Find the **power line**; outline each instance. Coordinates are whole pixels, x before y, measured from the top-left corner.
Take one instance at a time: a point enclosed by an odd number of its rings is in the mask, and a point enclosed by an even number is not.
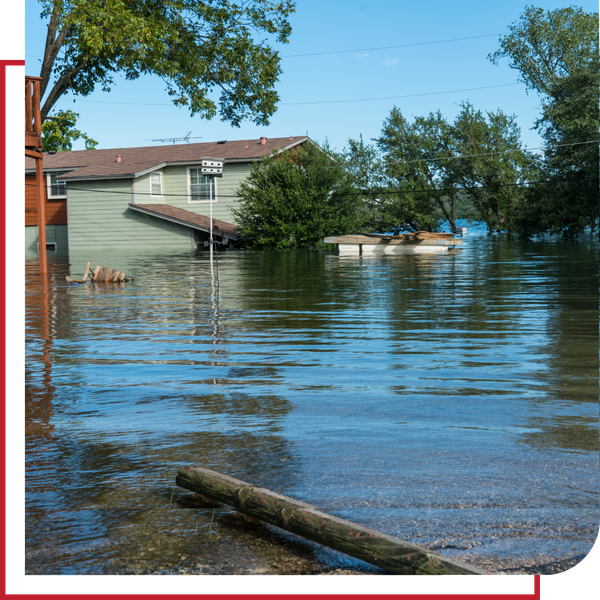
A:
[[[483,35],[457,38],[414,43],[381,47],[376,47],[356,49],[340,50],[296,54],[292,55],[282,55],[281,58],[291,58],[328,55],[359,52],[364,52],[384,50],[430,45],[478,39],[503,35],[501,32],[496,34],[487,34]],[[44,58],[39,55],[32,55],[26,54],[25,57],[36,58]]]
[[[517,82],[513,83],[501,84],[496,85],[462,89],[415,94],[397,96],[357,99],[338,100],[324,101],[302,102],[280,103],[280,106],[316,105],[361,102],[388,100],[418,97],[438,95],[451,93],[471,91],[518,85],[520,84]]]
[[[517,82],[500,84],[489,86],[432,92],[406,95],[371,98],[322,101],[298,102],[288,102],[280,103],[279,106],[319,105],[326,104],[331,104],[376,101],[420,97],[479,90],[519,85],[521,84]],[[108,101],[102,101],[78,99],[78,102],[136,106],[157,106],[172,107],[172,104],[162,103],[144,103],[130,102]]]
[[[427,162],[431,162],[462,159],[475,157],[496,155],[515,151],[515,148],[504,150],[484,153],[452,156],[438,158],[420,159],[405,161],[391,161],[386,164],[405,164]],[[600,139],[591,141],[571,143],[552,146],[552,149],[561,147],[591,144],[596,144],[600,142]],[[545,149],[545,147],[536,147],[532,148],[526,148],[523,150],[534,150]],[[356,167],[360,165],[348,165],[352,167]]]
[[[539,180],[489,185],[482,185],[466,186],[447,188],[429,188],[414,190],[363,190],[359,192],[347,193],[343,195],[348,196],[366,196],[370,194],[374,196],[415,194],[430,192],[440,193],[441,192],[449,192],[465,190],[496,189],[500,187],[510,187],[552,184],[578,183],[582,181],[594,180],[598,180],[598,177],[582,177],[584,178],[568,179],[563,181],[551,180]],[[76,191],[85,191],[89,192],[132,196],[130,191],[116,191],[100,189],[79,188],[69,186],[67,190]],[[162,197],[189,198],[189,194],[162,194]],[[240,198],[235,194],[218,194],[214,202],[218,202],[218,198]],[[136,192],[132,195],[136,197],[141,196],[152,196],[151,192]],[[29,184],[27,182],[24,186],[37,187],[34,183]],[[320,196],[324,194],[315,194],[312,196]]]
[[[503,34],[487,34],[485,35],[475,36],[433,41],[381,47],[366,48],[349,50],[343,50],[324,52],[308,53],[289,55],[282,55],[282,58],[291,58],[313,56],[331,55],[336,54],[385,50],[410,47],[447,43],[460,41],[477,39],[502,35]]]

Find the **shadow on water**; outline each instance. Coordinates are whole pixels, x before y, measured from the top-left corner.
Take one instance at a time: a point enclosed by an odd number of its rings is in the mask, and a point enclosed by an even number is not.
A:
[[[592,544],[598,528],[598,415],[597,248],[583,245],[530,243],[492,236],[471,238],[460,251],[441,256],[346,258],[315,252],[226,252],[218,257],[218,278],[212,277],[205,252],[146,253],[96,252],[92,256],[50,259],[48,279],[39,277],[36,260],[26,262],[26,377],[27,573],[312,573],[339,565],[365,571],[365,565],[238,518],[227,508],[210,508],[173,483],[178,466],[195,463],[297,498],[348,519],[461,558],[585,555]],[[80,278],[89,258],[135,277],[130,283],[69,285],[63,277]]]

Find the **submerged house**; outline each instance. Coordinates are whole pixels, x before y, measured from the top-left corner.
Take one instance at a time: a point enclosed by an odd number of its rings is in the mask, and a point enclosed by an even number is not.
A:
[[[74,251],[90,249],[163,248],[177,249],[195,247],[208,240],[210,205],[212,196],[212,212],[216,237],[227,244],[239,240],[231,210],[237,203],[236,192],[240,184],[249,174],[253,162],[273,153],[279,153],[305,142],[308,137],[293,137],[162,146],[46,153],[43,160],[46,192],[46,240],[50,249]],[[34,159],[26,159],[25,171],[26,183],[26,247],[34,251],[37,247],[37,209],[33,200],[36,192]],[[209,178],[200,173],[201,160],[206,157],[224,159],[223,178]]]

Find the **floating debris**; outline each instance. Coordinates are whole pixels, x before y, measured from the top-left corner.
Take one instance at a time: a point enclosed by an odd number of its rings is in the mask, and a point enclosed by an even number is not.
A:
[[[87,280],[89,278],[91,283],[120,283],[134,281],[133,277],[128,279],[123,272],[98,265],[95,270],[91,270],[91,262],[88,261],[82,280],[77,280],[67,276],[64,278],[70,283],[84,284]]]

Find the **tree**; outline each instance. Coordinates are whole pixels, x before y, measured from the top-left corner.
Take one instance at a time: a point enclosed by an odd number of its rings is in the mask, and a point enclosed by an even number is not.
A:
[[[76,122],[79,114],[69,110],[66,111],[59,111],[56,115],[47,117],[42,126],[42,143],[43,151],[47,152],[66,151],[72,150],[72,142],[81,139],[85,140],[85,149],[94,149],[99,143],[75,128]]]
[[[461,109],[452,126],[452,136],[458,158],[448,165],[448,170],[451,174],[447,178],[455,184],[467,190],[477,211],[479,220],[484,221],[490,231],[510,228],[515,207],[523,193],[520,185],[526,182],[537,174],[535,160],[531,155],[522,149],[519,129],[514,116],[507,115],[500,110],[484,114],[467,102],[461,105]]]
[[[541,9],[528,6],[519,21],[510,26],[510,33],[500,39],[501,49],[488,57],[497,64],[501,57],[509,57],[509,66],[519,70],[522,81],[531,89],[539,93],[542,101],[542,114],[534,126],[546,140],[545,154],[538,178],[543,182],[531,187],[516,206],[514,223],[517,231],[527,236],[544,233],[561,233],[566,236],[575,236],[588,227],[596,229],[598,225],[598,90],[600,82],[600,67],[598,51],[598,13],[586,13],[581,8],[572,7],[545,12]]]
[[[360,197],[363,214],[363,225],[370,231],[376,231],[382,227],[382,216],[383,198],[385,194],[385,188],[383,178],[383,171],[382,156],[376,145],[365,143],[361,134],[358,140],[348,139],[349,147],[342,152],[339,157],[344,163],[345,168],[350,176],[355,193]]]
[[[566,237],[575,237],[588,228],[593,231],[598,229],[599,213],[598,193],[599,187],[599,165],[597,140],[599,119],[598,96],[599,78],[597,70],[587,69],[573,72],[556,84],[552,95],[545,105],[544,112],[537,125],[547,143],[540,178],[543,182],[528,189],[518,208],[515,221],[516,230],[526,236],[545,233],[560,233]],[[580,143],[587,140],[594,143]]]
[[[153,74],[162,78],[175,105],[189,107],[191,113],[212,119],[217,113],[217,101],[210,96],[214,89],[220,89],[218,109],[223,120],[237,126],[246,118],[258,124],[267,124],[279,98],[274,87],[281,72],[278,53],[264,40],[258,41],[259,36],[273,36],[276,42],[287,43],[291,30],[287,17],[296,10],[294,0],[203,0],[39,0],[43,7],[42,18],[49,18],[45,51],[41,69],[42,117],[43,121],[61,96],[70,90],[77,95],[87,96],[98,86],[109,92],[116,73],[123,73],[127,79],[133,80],[144,74]]]
[[[257,248],[321,248],[323,237],[358,233],[362,225],[361,199],[355,192],[352,181],[341,160],[337,160],[327,146],[321,148],[311,142],[307,142],[300,146],[266,158],[254,164],[250,174],[237,191],[239,206],[233,213],[243,236],[252,238],[251,245]]]
[[[501,58],[508,58],[510,67],[519,71],[521,80],[526,86],[542,95],[552,95],[555,86],[559,81],[575,71],[595,66],[598,60],[598,14],[588,13],[579,8],[571,7],[544,12],[542,8],[527,6],[519,21],[508,26],[510,33],[500,38],[500,49],[487,56],[494,64],[498,64]]]
[[[427,230],[432,231],[438,229],[441,220],[447,220],[452,228],[456,228],[453,206],[453,194],[446,192],[452,184],[451,174],[448,170],[449,161],[444,159],[454,156],[453,142],[450,127],[439,111],[430,113],[427,117],[416,117],[411,124],[403,115],[398,108],[394,107],[385,121],[380,136],[376,141],[379,149],[383,155],[383,176],[385,191],[381,201],[380,218],[384,229],[389,231],[398,229],[399,225],[405,223],[415,230]]]
[[[457,210],[472,219],[485,221],[490,231],[507,227],[517,198],[522,194],[519,185],[533,174],[535,163],[534,158],[521,148],[520,131],[513,117],[505,115],[502,111],[490,112],[486,116],[468,103],[464,103],[454,123],[448,123],[439,111],[408,121],[396,106],[385,121],[376,147],[364,144],[363,140],[349,140],[350,147],[345,154],[346,162],[355,184],[374,214],[367,222],[371,229],[383,232],[400,231],[407,228],[432,231],[438,229],[445,220],[455,232]]]
[[[446,183],[442,158],[453,155],[448,136],[448,124],[439,111],[426,117],[417,117],[412,124],[404,117],[398,108],[394,107],[385,121],[380,136],[375,141],[383,156],[383,177],[385,192],[382,198],[380,217],[386,230],[397,230],[398,226],[405,223],[415,230],[436,231],[439,226],[440,219],[444,217],[452,223],[453,217],[444,203]]]

